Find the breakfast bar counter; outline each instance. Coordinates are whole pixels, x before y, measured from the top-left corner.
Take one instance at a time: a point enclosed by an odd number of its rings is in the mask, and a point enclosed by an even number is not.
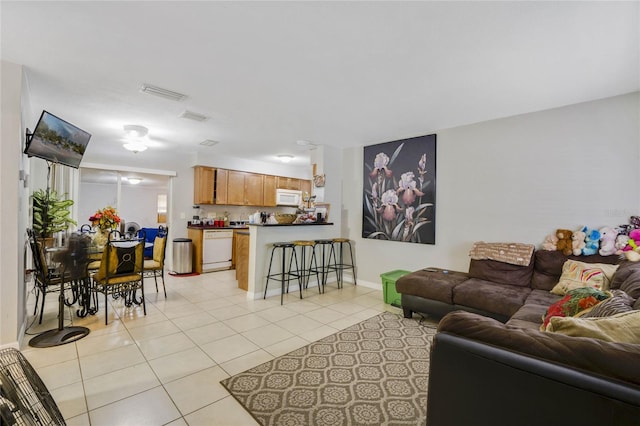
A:
[[[249,262],[248,277],[247,298],[252,299],[262,298],[264,291],[269,264],[272,243],[299,240],[329,239],[338,237],[333,223],[309,223],[307,224],[249,224]],[[280,286],[274,285],[269,287],[268,296],[280,295]],[[292,282],[292,290],[296,283]],[[311,287],[315,283],[310,283]]]

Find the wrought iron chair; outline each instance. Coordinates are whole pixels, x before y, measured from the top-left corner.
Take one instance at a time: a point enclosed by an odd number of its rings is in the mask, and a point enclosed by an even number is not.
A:
[[[111,295],[115,298],[123,298],[126,307],[142,304],[144,313],[146,316],[146,308],[144,292],[143,267],[144,261],[144,234],[141,238],[123,239],[118,231],[114,230],[109,234],[109,238],[104,250],[98,271],[92,276],[92,292],[94,293],[96,310],[98,306],[97,293],[104,293],[105,317],[105,325],[108,324],[108,301],[107,296]],[[137,290],[141,292],[140,296],[136,296]]]
[[[157,234],[154,240],[153,247],[153,255],[152,259],[144,259],[144,277],[154,277],[157,293],[158,291],[158,276],[162,277],[162,282],[165,298],[167,297],[164,276],[164,266],[168,231],[168,227],[160,226]]]
[[[38,239],[37,234],[31,229],[27,229],[28,238],[33,257],[33,263],[35,276],[34,285],[36,296],[34,311],[33,315],[36,315],[38,310],[38,303],[41,297],[39,320],[40,325],[42,322],[46,294],[60,291],[62,281],[58,272],[54,269],[49,269],[46,258],[44,243]]]

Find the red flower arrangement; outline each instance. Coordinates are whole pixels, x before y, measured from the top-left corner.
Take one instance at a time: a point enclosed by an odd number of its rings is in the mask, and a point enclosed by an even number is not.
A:
[[[115,228],[120,224],[121,220],[117,213],[116,209],[110,206],[104,208],[96,211],[97,212],[88,219],[93,224],[91,225],[98,228],[102,231],[107,231]]]

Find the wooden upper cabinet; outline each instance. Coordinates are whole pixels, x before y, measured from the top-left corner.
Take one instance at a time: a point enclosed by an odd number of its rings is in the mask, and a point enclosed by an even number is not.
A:
[[[276,176],[264,175],[263,180],[264,178],[263,185],[263,194],[264,206],[269,207],[276,207]]]
[[[277,179],[277,188],[279,189],[283,189],[300,190],[300,179],[294,178],[284,177],[278,176]]]
[[[244,195],[245,178],[246,172],[228,171],[227,199],[227,204],[232,205],[245,205],[245,193]]]
[[[300,180],[300,189],[303,193],[306,192],[310,194],[311,196],[312,192],[312,184],[311,180]]]
[[[194,169],[194,204],[214,204],[215,174],[215,169],[210,167],[196,166]]]
[[[263,175],[259,174],[248,173],[245,177],[245,205],[254,206],[264,206],[263,192],[264,194],[263,185]]]
[[[215,175],[215,203],[224,205],[228,204],[228,170],[222,169],[217,169]]]

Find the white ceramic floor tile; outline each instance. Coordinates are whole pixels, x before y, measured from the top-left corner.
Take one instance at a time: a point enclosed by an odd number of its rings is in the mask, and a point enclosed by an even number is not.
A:
[[[181,330],[172,322],[167,320],[158,323],[147,325],[129,330],[132,337],[138,342],[145,340],[164,336],[176,333]]]
[[[235,331],[240,333],[246,331],[253,329],[260,328],[270,323],[255,313],[251,313],[238,317],[229,319],[222,322],[227,325]]]
[[[298,335],[302,333],[307,332],[325,325],[319,321],[313,319],[303,315],[297,315],[297,316],[289,318],[285,320],[278,323],[278,325],[293,334]]]
[[[145,359],[139,349],[136,345],[127,345],[122,347],[80,358],[80,363],[83,381],[94,377],[112,372],[119,369],[125,368],[145,362]]]
[[[238,357],[225,362],[220,365],[230,376],[240,373],[270,360],[273,359],[273,355],[262,349]]]
[[[280,321],[280,325],[272,324],[265,325],[259,328],[246,331],[240,334],[248,339],[260,347],[266,347],[287,339],[293,337],[293,334],[285,329],[283,325],[291,319]]]
[[[151,426],[167,424],[180,418],[179,412],[163,388],[159,386],[92,411],[89,413],[92,426]]]
[[[90,334],[86,337],[80,340],[75,343],[77,347],[79,356],[81,357],[114,349],[126,345],[131,345],[135,343],[129,333],[125,330],[113,333],[109,333],[104,335],[96,336],[95,337]]]
[[[233,305],[217,308],[208,312],[216,318],[220,320],[225,320],[245,315],[251,312],[241,306]]]
[[[175,333],[170,335],[144,340],[138,344],[141,351],[145,358],[149,360],[186,350],[195,347],[195,343],[187,336],[183,333]]]
[[[230,376],[219,366],[215,366],[181,378],[166,384],[165,388],[177,407],[183,415],[191,413],[212,403],[228,396],[228,391],[218,382]]]
[[[298,314],[297,312],[290,310],[284,306],[278,306],[269,309],[260,311],[256,313],[258,315],[268,321],[276,323],[285,320]]]
[[[215,364],[209,356],[199,348],[196,347],[189,349],[149,361],[150,366],[163,383],[167,383],[202,370],[213,367]]]
[[[337,332],[337,329],[328,325],[324,325],[320,327],[306,332],[304,332],[299,334],[299,338],[300,337],[306,340],[310,343],[318,340],[328,336]]]
[[[295,336],[290,338],[274,344],[269,346],[264,347],[263,349],[268,352],[275,357],[283,355],[293,351],[308,344],[309,342],[301,337]]]
[[[201,347],[207,354],[219,364],[223,363],[232,359],[260,349],[257,345],[241,335],[236,334],[204,345]]]
[[[218,320],[206,312],[205,311],[202,311],[178,318],[172,319],[172,322],[179,328],[184,331],[199,327],[216,322],[218,322]]]
[[[77,382],[72,384],[55,389],[50,390],[51,394],[64,418],[69,419],[80,415],[87,412],[83,382]]]
[[[160,383],[148,363],[142,363],[137,365],[122,369],[90,379],[84,381],[87,400],[88,409],[92,410],[150,389],[159,385]]]
[[[330,308],[331,307],[323,307],[321,308],[306,312],[302,312],[303,315],[319,322],[325,324],[335,321],[342,318],[346,315]]]
[[[236,333],[233,330],[222,322],[218,322],[210,324],[204,326],[188,330],[185,333],[188,337],[192,339],[196,344],[201,345],[227,337]]]
[[[84,413],[80,415],[69,419],[65,419],[66,425],[69,426],[90,426],[91,424],[90,422],[88,413]]]
[[[214,425],[237,426],[249,426],[258,424],[253,418],[231,395],[225,398],[199,410],[189,415],[185,416],[185,419],[190,426],[203,426]]]
[[[81,381],[80,367],[77,359],[63,362],[38,369],[37,372],[48,389],[51,390],[74,383]]]
[[[35,348],[29,347],[26,349],[21,351],[32,366],[36,369],[66,361],[72,360],[77,358],[77,351],[76,346],[73,342],[69,344],[66,344],[49,348]]]

